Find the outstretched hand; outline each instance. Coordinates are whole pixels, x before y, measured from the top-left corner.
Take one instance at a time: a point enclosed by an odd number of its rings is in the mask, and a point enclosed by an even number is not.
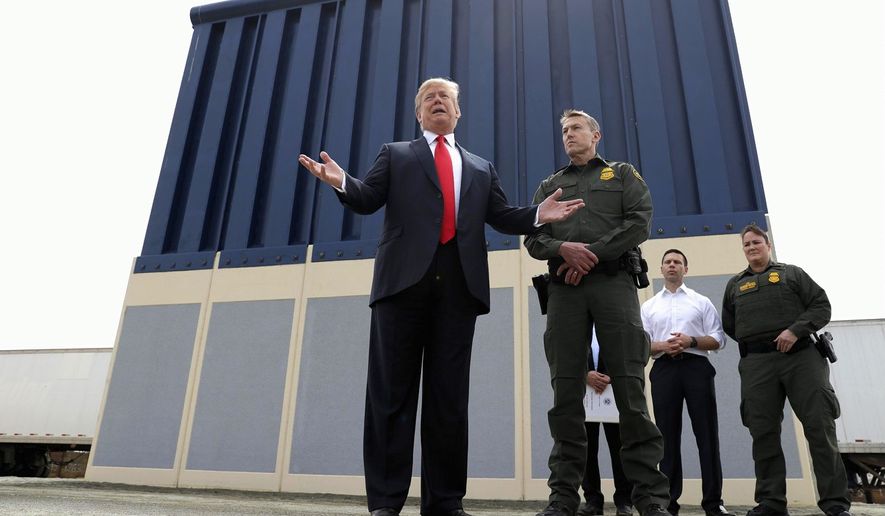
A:
[[[538,208],[538,222],[542,224],[562,221],[567,219],[577,211],[585,206],[583,199],[576,199],[565,201],[558,201],[563,192],[561,188],[559,188],[543,201]]]
[[[335,188],[341,189],[344,177],[344,171],[325,151],[321,151],[320,156],[324,163],[320,163],[303,154],[299,154],[299,163],[303,166],[313,175],[325,183]]]

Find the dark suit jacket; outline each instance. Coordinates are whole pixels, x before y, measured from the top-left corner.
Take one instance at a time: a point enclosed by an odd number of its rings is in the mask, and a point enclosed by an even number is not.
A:
[[[338,193],[342,204],[360,214],[371,214],[386,205],[385,220],[376,258],[370,304],[399,292],[417,283],[426,272],[437,249],[443,209],[443,201],[433,155],[424,136],[410,142],[396,142],[383,145],[371,169],[362,182],[348,174],[344,194]],[[500,232],[510,234],[528,234],[534,232],[536,207],[515,207],[508,204],[494,167],[486,160],[467,151],[458,145],[462,160],[462,172],[459,209],[456,224],[457,243],[462,266],[469,291],[481,305],[477,309],[479,314],[489,313],[489,277],[484,225],[486,221]]]

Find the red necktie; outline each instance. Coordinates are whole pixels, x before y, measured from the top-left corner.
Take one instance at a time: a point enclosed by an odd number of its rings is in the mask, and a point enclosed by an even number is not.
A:
[[[442,192],[443,202],[443,216],[439,240],[443,245],[453,238],[455,234],[455,209],[453,167],[450,155],[446,145],[446,141],[443,135],[437,136],[437,143],[435,151],[435,163]]]

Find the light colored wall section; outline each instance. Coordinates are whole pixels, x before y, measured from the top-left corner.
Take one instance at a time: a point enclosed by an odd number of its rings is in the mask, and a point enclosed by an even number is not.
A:
[[[198,348],[193,385],[194,391],[191,397],[185,429],[183,456],[188,458],[192,441],[200,381],[203,375],[207,342],[210,335],[208,328],[213,324],[211,318],[215,307],[231,307],[228,303],[268,301],[294,303],[288,314],[282,314],[290,328],[285,346],[286,351],[279,355],[285,362],[285,376],[281,385],[283,390],[275,442],[275,460],[272,472],[240,471],[211,471],[182,465],[178,481],[178,487],[210,487],[275,491],[279,490],[283,466],[282,453],[287,444],[286,434],[294,389],[294,378],[297,373],[296,356],[300,349],[300,340],[302,304],[306,264],[293,264],[267,267],[214,269],[207,301],[205,327]],[[249,391],[238,392],[243,398],[232,400],[233,404],[248,403]],[[256,374],[244,367],[243,374]],[[266,396],[256,403],[264,403],[269,401]],[[243,435],[242,439],[247,440],[255,436]]]
[[[290,469],[298,414],[300,368],[305,359],[302,344],[310,299],[359,297],[367,300],[372,280],[374,260],[356,260],[267,267],[132,275],[125,306],[193,302],[202,303],[194,353],[194,364],[190,376],[182,435],[175,469],[171,472],[133,468],[90,468],[89,478],[131,483],[304,492],[321,492],[363,495],[365,482],[360,474],[303,474]],[[272,474],[225,471],[179,470],[186,436],[190,440],[196,392],[209,320],[206,313],[215,302],[273,300],[294,299],[293,329],[287,357],[285,389],[276,467]],[[546,370],[541,344],[532,341],[532,317],[537,317],[537,299],[531,285],[531,276],[547,271],[545,263],[533,259],[523,249],[490,253],[490,287],[511,293],[502,298],[509,307],[494,306],[496,313],[509,308],[513,317],[484,316],[478,324],[490,324],[486,334],[495,335],[495,324],[511,325],[511,337],[513,354],[497,366],[507,370],[494,386],[512,390],[512,427],[512,459],[496,465],[491,471],[501,471],[500,465],[512,462],[512,478],[471,478],[468,482],[468,498],[527,499],[546,499],[548,492],[545,479],[533,477],[532,456],[546,456],[549,450],[533,450],[533,435],[547,433],[545,417],[535,422],[532,405],[549,397],[549,381],[532,380],[532,369]],[[648,241],[642,248],[651,268],[650,276],[659,278],[660,253],[671,247],[683,249],[690,257],[692,275],[712,276],[732,274],[746,267],[738,236],[728,235]],[[803,478],[788,480],[790,501],[807,505],[814,502],[807,448],[799,430],[797,434]],[[725,479],[728,504],[753,504],[753,479]],[[700,480],[686,480],[684,499],[688,504],[700,498]],[[363,399],[365,376],[351,379],[354,387],[345,394]],[[343,434],[329,428],[329,447]],[[640,302],[652,296],[651,288],[639,292]],[[418,478],[414,478],[410,495],[419,495]],[[345,312],[340,317],[342,326],[353,322]],[[363,338],[368,346],[368,329],[353,328],[358,333],[365,330]],[[350,440],[363,430],[345,432]],[[606,480],[603,487],[611,494],[611,482]],[[365,361],[364,354],[346,359]]]
[[[96,452],[101,445],[101,425],[106,411],[109,389],[114,377],[114,371],[124,326],[127,309],[131,307],[141,307],[158,305],[199,304],[200,306],[190,363],[184,404],[181,415],[181,421],[185,421],[193,388],[194,369],[196,365],[197,343],[202,339],[202,330],[205,313],[204,303],[208,296],[213,271],[209,270],[140,274],[130,274],[114,347],[101,404],[94,445]],[[103,467],[93,465],[97,453],[90,454],[85,477],[90,480],[161,486],[176,486],[184,433],[179,431],[173,469]]]

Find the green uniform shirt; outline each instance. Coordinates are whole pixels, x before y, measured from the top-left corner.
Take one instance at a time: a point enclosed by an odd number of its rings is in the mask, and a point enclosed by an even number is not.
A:
[[[752,339],[771,340],[788,327],[800,340],[829,323],[832,309],[825,291],[800,267],[771,261],[763,272],[755,273],[749,267],[729,280],[725,289],[722,307],[722,321],[725,332],[737,341]]]
[[[652,200],[647,186],[637,170],[630,163],[608,162],[597,155],[582,167],[572,164],[556,172],[541,183],[534,196],[533,204],[538,204],[559,188],[563,189],[561,201],[580,198],[584,201],[586,207],[565,221],[546,224],[537,232],[525,237],[525,245],[530,255],[540,261],[558,257],[559,246],[564,242],[583,242],[602,261],[615,260],[629,249],[637,246],[648,238],[650,221],[652,217]]]

